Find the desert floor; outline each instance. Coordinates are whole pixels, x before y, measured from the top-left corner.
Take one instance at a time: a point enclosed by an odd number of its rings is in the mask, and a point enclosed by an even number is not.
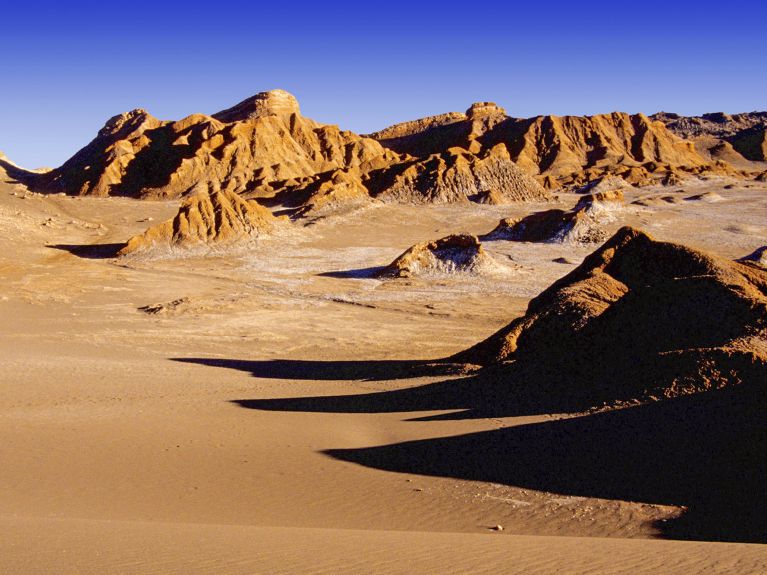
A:
[[[663,525],[686,512],[677,502],[610,500],[593,493],[557,493],[474,476],[466,461],[478,454],[462,452],[460,437],[573,416],[566,413],[484,418],[449,394],[467,378],[457,373],[423,375],[407,369],[412,361],[445,357],[479,341],[523,312],[530,298],[576,266],[594,247],[485,242],[504,273],[484,278],[445,277],[380,281],[371,277],[371,269],[386,264],[412,244],[456,232],[488,233],[502,217],[519,216],[547,206],[374,206],[346,216],[290,228],[237,253],[150,261],[110,259],[106,248],[175,213],[177,203],[33,195],[10,183],[0,184],[0,487],[0,573],[766,573],[767,546],[663,539]],[[634,224],[659,239],[678,241],[735,259],[767,243],[767,185],[714,179],[672,187],[630,191],[628,201],[643,199],[644,206],[631,204],[613,225]],[[455,437],[454,449],[419,450],[420,458],[398,455],[397,446]],[[385,462],[375,460],[378,446],[391,446]],[[557,202],[569,208],[578,198],[563,193]],[[496,445],[487,457],[504,456]]]

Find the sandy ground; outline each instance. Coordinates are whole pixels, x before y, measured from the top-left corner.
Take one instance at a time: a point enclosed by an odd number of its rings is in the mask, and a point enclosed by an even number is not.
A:
[[[374,207],[335,221],[332,217],[261,242],[236,255],[154,261],[114,261],[85,246],[116,243],[175,213],[175,203],[28,195],[18,186],[0,183],[0,436],[0,573],[552,573],[757,573],[767,571],[767,549],[759,545],[659,540],[663,525],[685,511],[665,501],[614,501],[450,477],[388,472],[336,458],[332,452],[469,434],[567,416],[558,414],[487,419],[436,403],[383,400],[417,387],[461,380],[459,375],[414,376],[402,369],[403,361],[444,357],[478,341],[523,312],[528,300],[574,267],[593,247],[487,242],[484,246],[510,271],[497,277],[372,280],[370,268],[385,265],[411,244],[457,232],[488,233],[501,217],[519,216],[552,205]],[[649,205],[631,205],[611,226],[631,223],[662,239],[679,241],[729,257],[740,257],[767,243],[767,185],[712,180],[679,187],[637,190],[628,197]],[[686,199],[709,191],[720,195],[719,201]],[[148,314],[139,307],[179,301]],[[562,194],[558,205],[571,207],[577,198]]]

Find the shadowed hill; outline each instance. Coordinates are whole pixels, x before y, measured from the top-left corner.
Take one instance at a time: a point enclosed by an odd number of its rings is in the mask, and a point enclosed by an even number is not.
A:
[[[512,161],[504,145],[499,145],[487,150],[473,153],[461,148],[451,148],[443,153],[432,155],[420,160],[404,161],[387,168],[373,171],[366,176],[365,183],[374,196],[385,201],[395,201],[411,203],[447,203],[473,201],[479,203],[503,204],[529,200],[542,201],[549,199],[549,194],[537,181],[522,170]]]
[[[526,382],[548,393],[582,398],[584,405],[674,397],[727,386],[767,380],[767,273],[754,266],[733,262],[675,244],[656,241],[640,231],[624,227],[573,271],[531,300],[526,314],[484,341],[451,359],[486,364],[508,362],[509,381]]]
[[[714,157],[720,157],[734,163],[740,160],[763,161],[767,160],[767,112],[757,112],[734,114],[716,113],[704,114],[700,116],[681,116],[677,114],[661,112],[651,118],[664,122],[670,130],[681,137],[694,141],[698,147]]]

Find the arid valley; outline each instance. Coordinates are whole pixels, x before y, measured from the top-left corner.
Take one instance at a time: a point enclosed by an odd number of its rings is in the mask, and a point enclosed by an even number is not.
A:
[[[59,169],[31,171],[0,159],[0,384],[0,573],[767,573],[764,410],[767,405],[767,115],[689,118],[619,114],[518,119],[489,101],[362,136],[304,118],[293,95],[278,90],[259,94],[219,113],[161,122],[140,108],[110,119],[92,142]]]

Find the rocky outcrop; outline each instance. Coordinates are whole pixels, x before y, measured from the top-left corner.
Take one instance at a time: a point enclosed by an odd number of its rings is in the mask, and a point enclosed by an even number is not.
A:
[[[761,246],[754,251],[750,254],[739,259],[738,261],[744,263],[751,264],[764,269],[767,269],[767,246]]]
[[[297,100],[283,89],[260,93],[214,115],[193,114],[177,122],[159,120],[140,108],[110,119],[95,139],[62,166],[49,173],[31,176],[31,186],[38,191],[101,196],[124,196],[140,198],[175,198],[184,196],[201,186],[213,189],[226,189],[247,198],[258,198],[265,204],[292,208],[294,216],[325,214],[370,202],[370,195],[386,201],[425,202],[457,202],[476,197],[477,201],[499,203],[548,197],[539,184],[515,166],[504,146],[484,147],[469,138],[464,149],[442,147],[437,155],[403,155],[382,146],[378,141],[303,117]],[[469,122],[478,134],[506,115],[494,103],[476,103],[464,114],[432,118],[419,122],[417,127],[400,126],[388,130],[392,136],[445,125],[457,119]]]
[[[372,200],[358,172],[354,170],[336,170],[329,172],[325,172],[311,177],[285,182],[281,188],[274,190],[268,199],[260,200],[268,205],[279,206],[288,210],[292,218],[307,217],[320,217],[332,214],[344,213],[369,204]]]
[[[751,265],[733,262],[679,245],[655,240],[636,229],[622,228],[577,268],[530,301],[526,314],[478,345],[451,359],[496,366],[505,371],[511,392],[524,388],[551,397],[570,398],[584,406],[625,401],[641,401],[673,397],[736,385],[758,385],[767,381],[767,272]]]
[[[15,170],[16,177],[35,191],[102,196],[124,196],[140,198],[177,198],[188,194],[199,185],[230,190],[245,197],[296,205],[296,198],[319,193],[311,205],[338,205],[349,195],[357,203],[365,194],[387,201],[424,202],[473,201],[491,203],[546,199],[544,189],[576,188],[603,177],[617,176],[634,185],[656,183],[677,184],[689,175],[706,174],[740,175],[752,164],[731,165],[735,157],[761,158],[767,149],[762,124],[753,123],[703,152],[669,131],[663,121],[621,113],[581,117],[542,116],[528,119],[509,118],[504,109],[491,102],[476,102],[464,113],[450,113],[396,125],[366,137],[303,117],[296,98],[281,89],[258,94],[214,115],[194,114],[178,121],[161,121],[140,108],[111,118],[92,141],[60,167],[45,173]],[[328,182],[337,182],[341,189],[330,192]]]
[[[440,276],[460,274],[475,275],[492,275],[506,271],[510,268],[501,265],[488,253],[484,249],[476,236],[465,234],[457,234],[448,236],[435,241],[421,243],[413,246],[376,274],[380,278],[405,278],[423,276]]]
[[[280,89],[257,94],[241,102],[234,106],[212,115],[216,120],[227,123],[246,121],[268,116],[274,116],[288,118],[293,115],[300,116],[300,108],[297,100],[292,94]]]
[[[631,190],[633,187],[620,177],[612,176],[608,176],[593,180],[584,186],[576,190],[576,192],[584,194],[588,193],[595,194],[618,192],[622,193]]]
[[[668,131],[662,123],[652,121],[642,114],[613,113],[586,117],[564,117],[544,116],[527,121],[521,136],[511,144],[512,158],[524,169],[531,173],[549,175],[564,184],[583,184],[605,175],[616,174],[631,183],[642,184],[654,174],[662,175],[674,169],[696,173],[709,167],[691,143],[683,141]]]
[[[526,172],[537,177],[548,188],[563,186],[579,186],[606,175],[619,175],[632,184],[642,185],[660,181],[670,172],[694,174],[705,173],[732,173],[735,169],[702,156],[693,145],[670,132],[661,121],[654,121],[641,114],[614,113],[583,117],[577,116],[541,116],[529,119],[507,117],[503,109],[491,103],[479,103],[472,106],[462,118],[456,114],[440,116],[440,121],[405,123],[371,135],[384,145],[400,153],[421,156],[437,153],[451,146],[462,147],[475,153],[502,143],[508,147],[512,159]]]
[[[767,125],[762,125],[745,130],[732,137],[730,140],[732,147],[744,157],[749,160],[756,161],[763,161],[767,160]]]
[[[720,113],[711,113],[698,116],[682,116],[674,113],[660,112],[650,117],[654,120],[661,121],[673,132],[686,139],[690,139],[704,135],[711,136],[721,139],[726,139],[750,128],[767,125],[767,112],[757,112],[733,114]]]
[[[386,166],[398,160],[398,156],[370,138],[364,138],[332,126],[319,124],[300,115],[296,99],[286,92],[279,90],[259,94],[229,109],[210,116],[195,114],[176,122],[162,122],[141,109],[111,119],[92,142],[62,166],[37,182],[37,188],[83,195],[176,198],[188,193],[197,185],[220,186],[240,194],[270,187],[271,183],[306,177],[338,169],[364,172]]]
[[[184,199],[175,217],[158,225],[151,227],[142,234],[131,238],[117,255],[123,256],[140,254],[158,256],[181,252],[191,252],[231,246],[271,234],[279,222],[269,210],[261,206],[257,202],[245,200],[232,191],[202,189]]]
[[[367,135],[381,142],[388,147],[396,149],[396,141],[401,138],[405,138],[441,127],[463,121],[467,119],[467,114],[456,112],[448,112],[448,113],[400,123]]]
[[[481,148],[478,138],[499,124],[508,120],[504,109],[491,102],[478,102],[471,105],[465,113],[454,112],[399,124],[369,135],[379,141],[385,146],[400,153],[418,157],[428,156],[441,153],[454,146],[476,152]]]
[[[682,137],[693,141],[703,150],[709,153],[712,157],[719,158],[734,164],[744,159],[752,161],[767,161],[767,112],[756,112],[735,114],[713,113],[700,116],[681,116],[677,114],[661,112],[651,117],[665,123],[669,130]],[[736,158],[733,153],[740,155]]]
[[[544,201],[549,198],[548,192],[536,181],[517,167],[510,157],[506,148],[501,144],[477,155],[460,148],[452,148],[441,154],[435,154],[423,159],[411,159],[381,170],[370,172],[363,180],[373,196],[384,201],[418,203],[432,202],[445,203],[476,201],[485,202],[492,191],[493,201],[503,203],[532,200]]]
[[[503,219],[493,231],[482,237],[487,240],[503,240],[533,242],[572,243],[599,243],[605,241],[608,236],[607,224],[616,221],[616,213],[625,205],[622,191],[614,189],[610,191],[597,192],[583,196],[572,210],[552,209],[533,213],[521,219]]]

